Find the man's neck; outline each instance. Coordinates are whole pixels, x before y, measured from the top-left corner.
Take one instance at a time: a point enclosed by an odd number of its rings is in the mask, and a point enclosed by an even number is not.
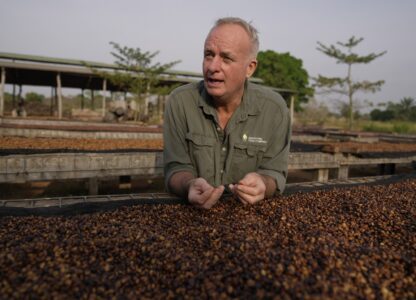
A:
[[[228,123],[228,122],[231,118],[233,114],[237,109],[241,103],[242,101],[242,93],[241,96],[235,98],[231,100],[226,101],[216,100],[214,99],[215,103],[215,107],[217,114],[220,127],[224,130]]]

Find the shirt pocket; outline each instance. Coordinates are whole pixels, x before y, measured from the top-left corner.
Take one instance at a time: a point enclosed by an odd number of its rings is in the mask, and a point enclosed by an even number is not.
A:
[[[233,180],[236,182],[244,177],[248,173],[257,171],[263,157],[266,149],[266,145],[253,145],[242,143],[235,143],[234,146],[232,158],[232,163],[230,172],[232,173]]]
[[[186,139],[188,143],[189,150],[189,154],[192,162],[196,169],[198,177],[203,177],[209,182],[213,182],[215,177],[214,168],[214,156],[216,139],[215,138],[199,134],[191,133],[186,133]]]

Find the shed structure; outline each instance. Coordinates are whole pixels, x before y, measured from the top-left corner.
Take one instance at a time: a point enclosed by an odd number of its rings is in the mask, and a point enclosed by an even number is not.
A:
[[[9,84],[20,87],[24,85],[52,87],[52,92],[57,100],[55,108],[60,120],[62,117],[62,88],[78,88],[84,90],[99,91],[103,91],[102,102],[102,114],[105,115],[106,91],[115,92],[123,90],[92,70],[92,68],[97,70],[111,72],[123,70],[114,64],[73,59],[68,59],[10,53],[0,52],[0,117],[4,116],[4,103],[5,99],[4,95],[5,85]],[[201,73],[169,70],[160,75],[160,84],[166,86],[170,86],[178,84],[184,84],[201,80],[203,77]],[[273,88],[277,92],[295,95],[295,91],[284,89]],[[262,80],[258,78],[250,78],[251,82],[262,84]],[[290,105],[293,118],[293,102],[294,98],[292,95]]]

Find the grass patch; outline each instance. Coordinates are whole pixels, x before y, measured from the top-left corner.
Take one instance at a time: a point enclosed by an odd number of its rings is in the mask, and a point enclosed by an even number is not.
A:
[[[404,134],[416,134],[416,124],[413,122],[400,121],[384,122],[379,122],[369,121],[362,125],[362,131],[377,132],[393,133]]]

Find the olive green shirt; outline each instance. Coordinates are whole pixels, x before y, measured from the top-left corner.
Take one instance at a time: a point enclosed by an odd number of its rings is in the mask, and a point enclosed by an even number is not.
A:
[[[171,176],[177,171],[189,171],[196,177],[204,177],[212,186],[218,186],[224,184],[236,183],[248,173],[253,172],[270,176],[275,179],[278,191],[283,192],[287,176],[287,170],[291,131],[289,112],[286,103],[279,94],[266,87],[246,82],[242,102],[233,114],[224,130],[220,128],[216,111],[212,104],[212,99],[206,91],[202,80],[198,83],[192,83],[175,89],[170,95],[165,107],[164,124],[164,169],[166,188]]]

